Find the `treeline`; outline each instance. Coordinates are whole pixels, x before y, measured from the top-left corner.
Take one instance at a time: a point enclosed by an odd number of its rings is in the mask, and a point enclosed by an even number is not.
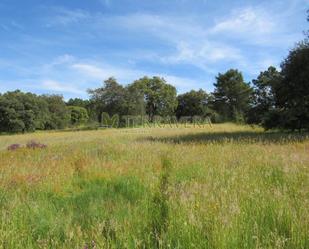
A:
[[[167,83],[162,77],[143,77],[126,86],[118,83],[115,78],[110,78],[104,81],[104,85],[96,89],[88,90],[89,100],[75,98],[65,102],[62,96],[56,95],[39,95],[17,91],[0,94],[0,132],[26,132],[38,130],[63,129],[63,128],[93,124],[96,125],[100,123],[102,118],[102,113],[107,113],[111,116],[117,114],[121,117],[130,115],[137,116],[148,116],[150,122],[153,122],[156,116],[174,116],[178,119],[184,116],[199,116],[211,118],[212,122],[224,122],[228,121],[261,125],[267,129],[276,128],[294,130],[309,130],[309,32],[306,32],[307,39],[297,44],[290,52],[288,56],[281,64],[280,71],[271,66],[250,83],[245,82],[241,72],[235,69],[231,69],[224,73],[219,73],[214,84],[214,90],[211,94],[201,89],[197,91],[193,90],[183,94],[178,95],[175,87]]]

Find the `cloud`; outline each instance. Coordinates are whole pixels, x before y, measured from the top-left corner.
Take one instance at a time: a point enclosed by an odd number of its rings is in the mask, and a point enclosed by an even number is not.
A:
[[[213,25],[208,21],[206,22],[202,16],[189,14],[182,16],[177,15],[157,14],[141,12],[118,15],[108,15],[98,12],[92,13],[79,10],[66,10],[60,9],[60,14],[55,19],[61,25],[73,24],[78,25],[79,36],[85,35],[89,40],[89,31],[97,36],[108,33],[110,34],[110,39],[114,39],[113,35],[117,34],[116,38],[120,36],[124,39],[138,39],[146,44],[149,40],[149,45],[152,49],[148,56],[143,55],[143,52],[139,53],[115,50],[112,54],[122,53],[122,56],[127,56],[126,61],[139,62],[146,61],[160,63],[163,65],[170,64],[174,65],[181,64],[188,64],[203,70],[207,73],[215,74],[213,73],[218,70],[218,65],[230,63],[232,67],[241,67],[245,69],[251,66],[252,63],[261,64],[263,60],[256,56],[252,58],[256,52],[269,48],[287,47],[295,42],[299,36],[285,31],[282,24],[287,21],[279,14],[272,12],[264,7],[250,5],[242,8],[232,9],[226,17],[217,19]],[[106,75],[106,71],[112,70],[105,64],[104,72],[92,71],[92,74]],[[84,23],[87,20],[86,30],[81,29],[80,23]],[[156,44],[160,46],[163,44],[164,49],[155,48]]]
[[[107,72],[103,70],[103,69],[93,65],[89,64],[83,64],[79,63],[71,65],[72,68],[77,70],[80,73],[82,73],[92,78],[97,79],[103,79],[108,77],[112,75],[109,73],[113,73],[111,72]]]
[[[255,8],[251,7],[247,7],[242,9],[233,10],[231,16],[216,23],[216,24],[211,30],[211,32],[216,33],[220,33],[227,32],[235,34],[244,33],[248,35],[263,35],[268,34],[274,32],[276,26],[275,20],[269,15],[267,13],[264,9]]]
[[[40,88],[53,91],[60,92],[70,93],[79,94],[84,94],[85,92],[67,83],[59,82],[52,80],[44,80],[43,79],[42,84],[39,88]]]
[[[261,59],[257,57],[252,60],[252,53],[246,46],[254,47],[257,53],[260,45],[264,47],[260,49],[265,49],[265,44],[269,47],[288,42],[295,39],[294,35],[280,33],[276,18],[262,8],[250,7],[232,10],[229,16],[216,22],[212,27],[210,23],[205,23],[200,17],[192,16],[178,17],[138,13],[122,16],[113,17],[113,21],[110,21],[116,29],[122,28],[133,32],[146,34],[166,42],[166,46],[173,47],[169,52],[150,56],[149,60],[155,60],[164,64],[169,64],[173,65],[182,64],[188,64],[197,67],[214,76],[218,71],[218,66],[229,63],[233,67],[240,67],[245,70],[251,68],[253,64],[261,64]]]
[[[59,25],[63,26],[67,26],[73,24],[77,24],[81,22],[92,18],[90,13],[86,11],[79,9],[72,10],[63,8],[53,8],[56,13],[56,15],[49,17],[46,18],[47,23],[47,27],[59,26]]]
[[[175,11],[159,11],[151,9],[136,8],[123,9],[110,0],[96,0],[110,6],[108,13],[99,10],[71,9],[53,7],[39,16],[39,21],[44,21],[44,30],[38,29],[40,33],[31,33],[38,28],[30,29],[26,22],[21,24],[26,32],[20,32],[20,38],[4,45],[8,50],[7,57],[9,61],[0,61],[0,68],[8,81],[14,77],[37,83],[32,85],[32,89],[43,89],[52,91],[86,95],[86,89],[98,87],[104,79],[114,75],[122,83],[127,84],[140,77],[157,75],[166,78],[168,82],[176,86],[180,92],[194,88],[202,87],[211,88],[207,83],[211,83],[217,73],[230,68],[239,68],[249,77],[254,77],[260,70],[265,69],[270,65],[278,65],[287,53],[288,48],[302,36],[301,32],[295,36],[295,23],[291,24],[292,18],[302,11],[305,0],[292,0],[297,9],[296,13],[287,0],[280,4],[278,0],[270,3],[265,2],[253,5],[246,2],[244,7],[235,9],[219,8],[213,14],[211,10],[187,11],[180,14]],[[0,29],[18,29],[18,22],[14,23],[9,22],[0,24]],[[170,8],[165,0],[163,5],[157,4]],[[21,80],[19,86],[25,82]],[[63,54],[58,57],[56,53]],[[278,9],[274,7],[277,3]],[[14,54],[15,58],[10,60]],[[99,6],[104,10],[104,6]]]
[[[177,46],[177,51],[175,54],[162,58],[162,61],[166,63],[189,63],[194,65],[206,71],[211,72],[215,72],[211,67],[215,64],[224,61],[228,62],[243,61],[244,57],[239,49],[223,44],[204,41],[199,43],[195,42],[194,43],[180,42]]]
[[[228,17],[217,20],[214,26],[210,30],[210,34],[219,36],[221,39],[225,39],[239,41],[242,45],[245,43],[250,45],[259,46],[264,49],[267,47],[287,47],[296,41],[299,40],[300,34],[294,32],[290,32],[288,28],[288,24],[287,20],[289,20],[291,14],[294,11],[292,7],[286,6],[287,9],[281,10],[283,9],[277,6],[269,9],[264,5],[263,7],[259,6],[249,6],[232,10]],[[275,13],[273,9],[278,9]]]
[[[102,64],[94,64],[78,63],[71,66],[76,72],[85,76],[89,77],[93,79],[102,80],[106,79],[112,76],[121,82],[126,84],[131,83],[135,80],[140,78],[144,76],[157,76],[165,78],[169,83],[175,86],[178,90],[183,91],[186,89],[193,88],[199,83],[192,79],[185,78],[163,73],[157,72],[153,72],[138,70],[130,68],[124,68],[116,65]]]

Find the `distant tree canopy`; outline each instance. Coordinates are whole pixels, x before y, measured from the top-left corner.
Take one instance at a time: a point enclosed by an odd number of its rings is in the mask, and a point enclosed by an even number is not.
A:
[[[292,50],[290,52],[288,56],[281,65],[281,80],[275,82],[273,89],[275,96],[275,102],[276,108],[269,113],[265,125],[266,128],[283,128],[295,130],[296,129],[300,130],[304,128],[309,129],[309,44],[307,40],[299,44]]]
[[[242,73],[235,69],[231,69],[223,74],[219,73],[216,79],[214,94],[214,108],[221,116],[224,121],[230,120],[239,122],[244,121],[246,113],[249,109],[251,90],[252,90],[249,84],[244,82],[243,78]]]
[[[204,116],[210,113],[210,100],[211,96],[207,94],[204,90],[201,89],[197,91],[193,90],[189,92],[179,95],[177,96],[178,106],[176,110],[176,116],[179,118],[183,116]]]
[[[82,107],[87,109],[90,104],[90,101],[89,100],[85,100],[78,98],[71,99],[73,98],[70,99],[66,102],[67,106],[75,106]]]
[[[110,115],[118,114],[119,116],[125,115],[141,115],[148,114],[151,120],[156,115],[160,115],[164,116],[169,115],[173,115],[177,105],[177,101],[176,97],[177,95],[175,87],[166,83],[164,79],[157,77],[150,78],[144,77],[125,87],[118,83],[115,78],[110,78],[104,82],[103,87],[87,91],[90,93],[90,100],[94,105],[97,111],[98,119],[100,120],[100,116],[104,111]]]
[[[88,113],[86,108],[78,106],[69,106],[67,107],[70,117],[70,121],[71,125],[79,125],[87,123],[87,122],[89,118]]]
[[[248,123],[254,123],[263,125],[265,123],[268,112],[275,109],[276,105],[275,92],[274,92],[276,87],[279,83],[282,78],[280,72],[278,72],[276,68],[271,66],[265,71],[260,73],[258,77],[252,81],[253,85],[253,91],[251,97],[251,108],[248,113],[247,118]]]
[[[122,85],[117,82],[115,78],[112,77],[104,81],[104,86],[96,89],[87,90],[90,95],[90,99],[96,111],[98,120],[101,120],[101,115],[104,111],[110,115],[118,114],[123,116],[126,112],[126,105],[125,101],[126,91]]]
[[[0,96],[0,131],[9,132],[24,132],[33,131],[37,129],[57,129],[65,127],[67,124],[67,112],[65,104],[61,96],[53,95],[48,95],[40,96],[30,93],[24,93],[18,90],[13,92],[8,92]]]
[[[157,77],[150,78],[144,77],[134,82],[128,88],[134,89],[139,95],[143,96],[145,103],[146,112],[149,116],[150,120],[154,120],[153,119],[155,115],[165,116],[170,115],[174,115],[174,112],[177,107],[177,95],[176,88],[166,82],[163,78]]]

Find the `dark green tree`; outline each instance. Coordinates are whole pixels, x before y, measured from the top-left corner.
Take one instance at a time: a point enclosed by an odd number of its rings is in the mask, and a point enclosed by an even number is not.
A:
[[[89,106],[89,100],[85,100],[78,98],[72,98],[70,99],[66,102],[67,106],[76,106],[86,108]]]
[[[36,129],[45,129],[45,121],[49,115],[47,107],[47,103],[40,97],[34,94],[30,93],[24,93],[18,90],[13,92],[8,92],[0,96],[0,131],[13,132],[20,132],[33,131]]]
[[[214,94],[214,108],[221,116],[224,121],[233,121],[240,122],[244,121],[245,114],[249,109],[250,97],[252,90],[249,84],[245,83],[241,72],[237,70],[231,69],[223,74],[219,73],[216,79]]]
[[[204,116],[210,113],[211,111],[209,107],[210,104],[209,101],[210,96],[204,91],[201,89],[197,91],[193,90],[189,92],[179,95],[177,96],[178,106],[176,110],[176,115],[179,119],[179,117],[188,116]]]
[[[266,128],[271,128],[275,127],[286,128],[294,130],[296,129],[300,130],[304,128],[309,129],[309,45],[308,41],[303,41],[296,46],[293,50],[291,50],[288,56],[281,65],[282,71],[281,70],[282,80],[275,86],[274,90],[276,98],[276,110],[269,114],[266,124],[265,123]],[[274,118],[278,120],[278,122],[273,122]]]
[[[275,94],[274,90],[281,80],[281,75],[275,67],[270,66],[266,71],[260,73],[258,77],[252,81],[253,85],[253,92],[251,97],[252,105],[248,113],[247,118],[248,123],[262,124],[270,111],[275,109],[276,105],[276,101]]]
[[[87,90],[90,95],[90,100],[92,103],[92,105],[96,110],[98,120],[100,121],[102,113],[105,112],[112,116],[112,115],[117,114],[121,116],[126,114],[126,89],[121,85],[117,82],[115,78],[112,77],[104,81],[104,85],[103,87],[91,90]]]
[[[66,127],[70,122],[70,116],[65,103],[63,99],[63,96],[59,95],[43,95],[42,98],[47,102],[48,106],[48,110],[50,114],[46,121],[45,129],[62,129]]]
[[[133,84],[126,86],[126,104],[127,114],[130,115],[137,115],[144,116],[146,113],[146,103],[144,97],[143,91],[141,91]]]

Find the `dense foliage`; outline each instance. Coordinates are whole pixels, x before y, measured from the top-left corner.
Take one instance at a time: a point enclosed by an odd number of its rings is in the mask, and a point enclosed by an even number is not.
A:
[[[220,74],[216,77],[217,81],[214,85],[215,86],[214,97],[214,108],[221,116],[224,121],[230,121],[243,122],[245,118],[245,114],[249,108],[249,104],[251,89],[248,83],[245,83],[242,74],[237,70],[232,69],[223,74]]]
[[[62,128],[56,120],[62,112],[60,108],[56,108],[57,101],[51,101],[57,99],[64,103],[60,96],[38,96],[34,94],[30,93],[24,93],[18,90],[13,92],[8,92],[0,96],[0,131],[11,132],[18,132],[33,131],[37,129]],[[61,122],[65,122],[65,118],[64,120]]]

